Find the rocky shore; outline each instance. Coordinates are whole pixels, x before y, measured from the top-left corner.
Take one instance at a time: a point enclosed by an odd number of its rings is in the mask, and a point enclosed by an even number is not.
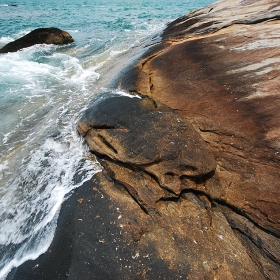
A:
[[[280,115],[279,75],[280,71],[280,6],[277,0],[222,0],[212,5],[190,13],[170,24],[163,33],[161,43],[150,48],[120,79],[119,87],[136,96],[104,96],[93,103],[84,113],[78,122],[77,128],[103,167],[103,171],[81,187],[64,203],[60,214],[56,235],[50,249],[36,260],[27,262],[10,273],[7,279],[223,279],[280,279]]]

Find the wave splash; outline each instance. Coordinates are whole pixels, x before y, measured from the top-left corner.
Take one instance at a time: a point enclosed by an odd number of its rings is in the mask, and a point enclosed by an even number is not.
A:
[[[94,174],[100,171],[100,166],[90,154],[76,130],[75,124],[80,110],[92,97],[92,86],[99,76],[94,66],[85,67],[77,58],[71,56],[65,52],[58,52],[59,48],[52,46],[46,46],[38,45],[16,53],[0,56],[0,62],[3,67],[0,71],[0,84],[2,97],[1,112],[2,123],[0,143],[0,279],[4,279],[11,269],[18,266],[29,259],[34,259],[47,250],[53,238],[59,211],[62,203],[73,190],[92,178]]]
[[[89,157],[88,152],[82,142],[82,139],[78,136],[73,128],[66,127],[58,136],[49,138],[45,141],[41,147],[35,150],[29,155],[22,159],[22,164],[16,172],[17,175],[10,179],[5,187],[0,189],[0,206],[1,204],[0,229],[0,279],[13,267],[19,265],[28,259],[34,259],[47,249],[51,242],[54,234],[58,213],[61,205],[63,201],[72,190],[82,185],[85,181],[90,180],[95,173],[100,171],[100,167],[96,161],[88,159]]]

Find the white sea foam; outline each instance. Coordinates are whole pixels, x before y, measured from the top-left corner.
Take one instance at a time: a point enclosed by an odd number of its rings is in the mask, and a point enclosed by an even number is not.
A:
[[[14,53],[0,55],[0,95],[1,99],[0,148],[0,253],[0,280],[12,269],[29,259],[35,259],[42,253],[46,251],[52,240],[61,204],[74,188],[78,187],[101,169],[95,161],[89,160],[90,156],[82,140],[76,133],[75,122],[80,110],[87,108],[94,95],[111,90],[103,88],[111,81],[113,71],[122,67],[124,54],[136,46],[146,44],[145,37],[162,29],[167,21],[165,17],[160,20],[147,17],[144,22],[137,19],[139,9],[133,9],[137,13],[133,19],[129,17],[120,23],[125,25],[118,27],[115,15],[112,15],[112,23],[103,20],[107,5],[97,5],[93,8],[100,8],[101,13],[94,23],[93,9],[87,9],[87,15],[75,8],[75,15],[80,14],[80,18],[69,23],[69,30],[75,37],[75,43],[70,46],[36,45]],[[28,14],[25,9],[29,8],[27,2],[22,8],[7,14],[7,22],[12,19],[15,26],[21,16],[20,27],[16,26],[14,33],[6,33],[11,26],[7,25],[5,36],[0,38],[0,46],[27,34],[40,22],[52,24],[51,20],[59,18],[49,4],[38,6]],[[112,93],[137,98],[141,97],[113,89]],[[160,39],[155,35],[153,42]],[[32,23],[27,22],[28,17]]]
[[[87,151],[78,135],[77,136],[73,126],[75,122],[72,120],[69,125],[64,128],[58,137],[49,138],[39,147],[22,159],[22,163],[17,170],[17,175],[11,178],[0,190],[0,198],[1,212],[0,221],[1,225],[0,230],[0,247],[6,247],[17,248],[14,255],[9,252],[2,256],[0,268],[0,280],[14,266],[16,266],[28,259],[33,259],[37,257],[47,249],[53,237],[58,212],[63,201],[69,192],[91,178],[94,174],[100,170],[99,166],[95,161],[86,160]]]
[[[17,33],[15,35],[15,39],[17,39],[26,35],[32,31],[33,30],[29,28],[27,29],[21,30]]]
[[[24,36],[32,31],[31,29],[24,29],[26,30],[21,30],[17,33],[12,36],[6,36],[0,37],[0,48],[9,43],[19,38]],[[9,6],[7,5],[2,5],[3,6]],[[1,5],[0,6],[1,8]]]
[[[114,94],[122,96],[124,96],[132,98],[137,98],[142,99],[142,97],[136,94],[131,94],[125,91],[118,89],[110,91]]]
[[[56,225],[57,216],[62,203],[70,192],[92,177],[101,168],[93,159],[89,160],[90,156],[82,140],[76,133],[75,122],[80,109],[86,105],[92,97],[92,85],[99,77],[95,66],[85,68],[77,58],[70,56],[66,53],[56,52],[59,48],[54,46],[38,45],[17,52],[0,56],[0,85],[4,85],[3,96],[7,109],[1,113],[2,138],[0,142],[0,178],[1,182],[0,195],[0,279],[4,279],[6,275],[11,269],[29,259],[35,259],[48,248],[52,240]]]
[[[61,105],[65,106],[75,100],[73,99],[85,97],[85,100],[91,96],[90,92],[90,88],[95,81],[100,77],[96,70],[96,66],[89,67],[84,69],[79,60],[64,53],[51,53],[56,48],[53,46],[39,46],[31,47],[20,52],[7,54],[0,57],[0,63],[3,67],[0,70],[0,84],[10,86],[2,91],[3,97],[10,109],[3,115],[1,115],[3,128],[1,129],[2,137],[2,144],[7,144],[22,127],[26,128],[29,124],[33,126],[29,128],[33,130],[35,121],[45,116],[45,114],[50,113],[49,118],[56,107],[57,111]],[[1,141],[0,143],[0,153],[1,151]]]

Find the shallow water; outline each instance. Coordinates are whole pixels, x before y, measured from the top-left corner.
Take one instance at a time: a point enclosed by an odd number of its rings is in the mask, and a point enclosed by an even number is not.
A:
[[[210,4],[212,0],[190,1],[155,1],[109,0],[93,1],[88,0],[56,1],[31,0],[19,1],[0,1],[0,48],[9,42],[22,36],[36,28],[54,26],[68,31],[76,41],[66,46],[37,45],[14,53],[0,54],[0,233],[0,279],[3,279],[13,266],[17,266],[29,259],[35,259],[48,248],[53,237],[61,204],[70,195],[72,190],[78,187],[101,169],[90,154],[76,131],[75,124],[80,113],[95,96],[110,91],[117,92],[109,87],[110,80],[123,65],[140,49],[160,39],[159,34],[167,23],[191,10]]]

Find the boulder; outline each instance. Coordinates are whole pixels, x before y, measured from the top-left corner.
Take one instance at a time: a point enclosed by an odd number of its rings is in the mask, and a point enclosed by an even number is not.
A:
[[[0,48],[0,53],[16,52],[18,50],[32,46],[36,44],[52,44],[59,45],[68,44],[74,42],[74,40],[71,35],[67,32],[59,29],[57,28],[39,28],[34,30],[26,35],[14,41],[9,43],[6,45],[1,49]]]
[[[252,224],[229,207],[220,203],[220,195],[224,191],[216,175],[216,161],[210,148],[186,118],[167,106],[147,97],[141,97],[113,96],[95,101],[83,114],[78,121],[78,130],[85,138],[91,150],[98,158],[104,171],[95,178],[96,190],[116,204],[113,208],[120,209],[118,219],[112,219],[122,231],[120,239],[123,252],[120,257],[129,268],[121,270],[119,262],[115,261],[117,279],[122,279],[123,275],[127,275],[127,279],[154,279],[158,277],[177,279],[188,277],[188,279],[265,279],[257,264],[252,261],[241,240],[236,236],[235,229],[241,228],[245,220],[246,224],[242,230],[245,232],[250,229],[251,236],[258,240],[262,235],[262,231],[255,229]],[[272,244],[279,248],[279,241],[275,238],[266,236],[263,246],[270,251],[274,258],[278,258],[277,249],[269,249]],[[107,247],[108,237],[106,233],[102,239]],[[90,253],[78,257],[89,258]],[[104,217],[103,212],[98,212],[98,216]],[[71,273],[77,273],[78,265]],[[231,219],[237,222],[234,228]],[[93,227],[91,234],[97,231]],[[141,262],[142,269],[138,266]],[[117,229],[108,231],[113,232]]]

